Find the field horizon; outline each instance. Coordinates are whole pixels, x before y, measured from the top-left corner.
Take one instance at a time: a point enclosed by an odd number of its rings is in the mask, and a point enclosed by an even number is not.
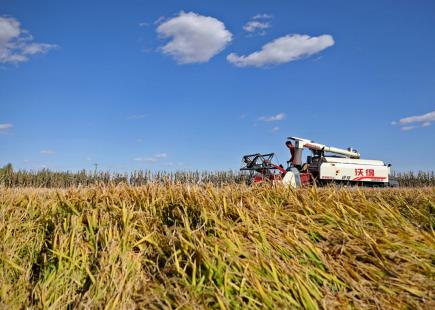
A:
[[[248,184],[250,179],[249,173],[243,172],[236,170],[212,171],[189,170],[171,171],[134,170],[134,171],[122,173],[97,170],[87,170],[83,169],[75,172],[71,171],[54,171],[46,168],[39,170],[15,170],[11,163],[0,168],[0,186],[10,187],[63,188],[82,186],[107,185],[113,185],[126,184],[132,186],[141,186],[151,183],[178,184],[211,184],[216,185],[241,184]],[[416,187],[435,186],[435,171],[409,171],[407,172],[394,172],[390,175],[403,187]]]

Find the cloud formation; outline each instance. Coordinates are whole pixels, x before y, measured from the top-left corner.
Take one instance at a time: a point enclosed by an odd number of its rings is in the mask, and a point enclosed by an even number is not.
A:
[[[0,132],[5,132],[9,129],[13,127],[14,126],[10,123],[1,123],[0,126]]]
[[[40,43],[34,42],[33,36],[26,30],[22,28],[18,20],[11,17],[0,17],[0,63],[14,63],[14,64],[28,61],[30,56],[38,54],[43,54],[56,47],[54,44]]]
[[[164,159],[168,157],[167,153],[160,153],[152,156],[144,157],[138,157],[134,158],[134,161],[143,162],[151,163],[155,163],[159,161],[160,160]]]
[[[280,128],[277,126],[275,128],[274,126],[271,130],[272,133],[274,133],[278,131],[279,131]]]
[[[270,23],[266,22],[254,21],[248,21],[243,27],[244,30],[250,33],[253,33],[257,31],[258,30],[264,30],[270,28]],[[263,31],[259,34],[263,35],[266,33]]]
[[[414,116],[412,116],[400,119],[399,122],[401,124],[420,123],[430,122],[435,121],[435,111],[433,111],[425,114]]]
[[[45,155],[51,155],[55,153],[53,150],[42,150],[41,149],[40,154]]]
[[[266,21],[272,18],[272,16],[267,14],[258,14],[254,16],[243,26],[243,29],[251,35],[265,35],[266,31],[265,30],[271,27],[270,21]]]
[[[435,122],[435,111],[433,111],[425,114],[406,117],[401,119],[398,121],[394,121],[390,124],[395,125],[397,125],[402,126],[400,130],[406,131],[413,130],[411,129],[416,129],[418,124],[421,124],[421,127],[427,127],[431,126],[432,122]]]
[[[285,113],[278,113],[278,114],[270,116],[263,116],[259,117],[260,122],[261,121],[268,122],[272,122],[281,121],[285,119],[286,117]]]
[[[418,127],[415,126],[405,126],[401,127],[401,130],[404,131],[409,131],[414,129]]]
[[[162,159],[167,158],[168,154],[167,156],[167,153],[160,153],[153,156],[158,159]]]
[[[169,162],[164,165],[168,167],[172,167],[176,166],[180,167],[184,166],[184,163],[180,162],[175,162],[177,163],[173,162]]]
[[[131,115],[126,118],[129,120],[133,120],[142,119],[146,117],[148,115],[144,114],[133,114],[135,115]]]
[[[315,37],[311,37],[307,35],[293,34],[291,35],[286,35],[264,45],[260,51],[257,51],[246,56],[244,55],[240,56],[234,53],[228,54],[227,59],[228,61],[238,67],[245,67],[249,66],[260,67],[275,65],[286,63],[321,52],[323,50],[334,45],[335,41],[331,35],[322,35]]]
[[[232,39],[232,35],[225,27],[224,23],[213,17],[200,15],[192,12],[180,12],[178,16],[164,21],[158,26],[156,31],[161,37],[170,39],[168,43],[161,48],[164,54],[169,55],[179,64],[201,63],[208,62],[214,56],[223,50]]]
[[[264,13],[262,14],[258,14],[252,17],[252,19],[269,19],[273,18],[273,15]]]

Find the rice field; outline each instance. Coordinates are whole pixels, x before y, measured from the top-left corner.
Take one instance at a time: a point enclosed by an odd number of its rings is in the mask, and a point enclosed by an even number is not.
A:
[[[64,189],[0,188],[0,308],[35,308],[176,309],[260,309],[269,308],[302,309],[435,309],[435,265],[435,188],[368,189],[346,188],[312,188],[293,190],[283,187],[232,185],[149,184],[142,186],[94,186]]]

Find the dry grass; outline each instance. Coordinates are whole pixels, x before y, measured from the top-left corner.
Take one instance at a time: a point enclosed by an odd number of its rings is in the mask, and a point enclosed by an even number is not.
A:
[[[117,186],[61,190],[33,189],[0,189],[0,308],[96,308],[119,309],[136,308],[294,308],[316,309],[321,308],[434,309],[435,243],[434,232],[435,188],[380,190],[338,189],[334,188],[293,190],[282,188],[251,188],[241,185],[219,187],[205,186],[150,184],[142,187]]]

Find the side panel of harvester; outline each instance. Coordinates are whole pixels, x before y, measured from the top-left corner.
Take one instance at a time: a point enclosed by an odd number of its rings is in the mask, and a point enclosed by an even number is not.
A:
[[[324,160],[320,166],[319,177],[322,180],[346,181],[361,182],[365,182],[388,183],[389,181],[390,168],[381,161],[373,160],[359,160],[343,158],[325,157]]]

